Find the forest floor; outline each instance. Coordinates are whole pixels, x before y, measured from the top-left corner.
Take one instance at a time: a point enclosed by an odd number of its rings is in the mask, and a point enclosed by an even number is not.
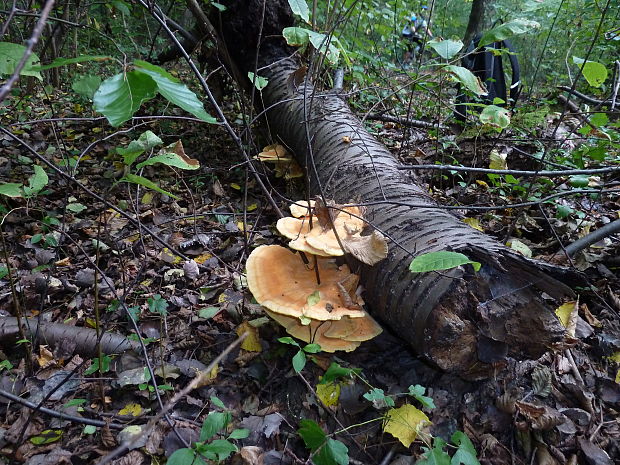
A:
[[[572,320],[574,334],[538,360],[507,360],[490,380],[470,381],[439,371],[422,360],[387,330],[352,353],[308,354],[305,368],[296,374],[291,361],[299,349],[277,341],[286,332],[266,316],[245,287],[244,268],[249,251],[257,245],[286,243],[274,228],[277,217],[222,128],[178,120],[134,120],[134,127],[112,133],[105,119],[84,118],[85,109],[59,95],[52,114],[43,95],[29,102],[13,100],[0,121],[16,138],[0,132],[0,180],[25,185],[23,197],[2,197],[3,266],[0,270],[0,310],[8,323],[0,328],[2,343],[0,389],[24,400],[0,397],[0,460],[30,464],[97,463],[133,434],[139,439],[112,464],[162,463],[185,443],[199,441],[207,413],[227,413],[206,441],[221,440],[219,452],[227,457],[225,441],[234,445],[225,464],[304,464],[310,454],[297,432],[303,419],[312,420],[347,446],[351,464],[403,465],[416,463],[430,444],[429,434],[449,441],[455,431],[463,431],[472,441],[483,464],[620,464],[620,317],[618,237],[611,237],[577,256],[573,264],[588,277],[591,287],[578,289],[579,300],[568,304],[567,320]],[[566,243],[618,217],[619,201],[582,196],[530,208],[475,212],[465,209],[455,212],[465,221],[532,257],[562,262],[558,239]],[[491,152],[513,169],[536,169],[532,138],[514,134],[435,136],[433,131],[407,130],[397,124],[368,121],[367,125],[405,164],[434,163],[489,167]],[[520,184],[505,178],[425,170],[415,175],[441,203],[496,206],[524,197]],[[435,406],[422,408],[432,422],[408,449],[381,428],[386,402],[366,400],[364,393],[380,390],[401,406],[410,386],[422,385]],[[181,172],[162,165],[129,168],[123,161],[123,149],[148,130],[162,137],[164,147],[181,139],[187,156],[200,162],[200,170]],[[147,347],[114,355],[98,354],[96,344],[89,347],[81,328],[98,328],[135,346],[137,330]],[[276,201],[286,211],[286,199],[302,197],[304,184],[300,179],[284,180],[265,166]],[[71,180],[47,168],[49,183],[33,177],[34,151],[57,166],[70,167]],[[360,371],[321,385],[321,378],[332,363]],[[210,374],[190,393],[172,403],[172,398],[206,368]],[[16,316],[41,322],[30,334],[17,334]],[[127,181],[128,172],[155,182],[164,193]],[[550,124],[544,117],[535,131],[546,133]],[[568,180],[555,178],[548,182],[557,190]],[[58,334],[46,327],[50,322],[65,325]],[[250,334],[241,347],[233,345],[241,333]],[[167,418],[155,417],[168,404]],[[250,430],[231,437],[232,428]],[[100,195],[96,199],[76,183]],[[229,348],[229,352],[213,366],[214,360]],[[47,118],[64,118],[60,122],[40,121]],[[226,112],[236,120],[232,106]],[[477,462],[461,457],[467,465]]]

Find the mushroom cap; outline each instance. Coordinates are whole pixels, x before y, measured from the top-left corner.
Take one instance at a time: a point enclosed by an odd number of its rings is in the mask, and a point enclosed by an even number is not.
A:
[[[274,144],[263,147],[263,151],[258,154],[256,158],[262,161],[269,161],[273,162],[284,161],[291,161],[292,159],[287,151],[285,147],[279,144]]]
[[[312,342],[320,345],[322,350],[326,352],[333,352],[338,350],[351,351],[355,350],[362,342],[324,336],[326,332],[335,324],[340,324],[339,320],[325,321],[311,320],[309,325],[303,325],[298,318],[275,313],[265,309],[267,314],[286,329],[287,333],[298,339],[308,343]]]
[[[246,266],[248,286],[257,302],[273,312],[298,318],[303,317],[322,321],[331,320],[339,320],[345,316],[359,318],[367,314],[363,310],[346,308],[342,303],[347,298],[341,296],[341,287],[337,283],[344,282],[351,273],[346,265],[339,267],[331,260],[317,260],[321,284],[317,284],[315,270],[305,265],[299,256],[280,246],[259,246],[249,255]],[[363,301],[358,296],[354,296],[356,304],[362,305]],[[318,297],[309,299],[312,295]]]
[[[349,236],[343,241],[343,246],[346,252],[349,253],[362,262],[372,266],[387,257],[388,253],[388,247],[386,237],[377,231],[373,231],[371,235],[361,236],[357,234]]]
[[[362,318],[353,318],[345,317],[338,321],[333,321],[330,327],[323,332],[324,336],[330,338],[343,339],[349,341],[360,342],[369,340],[379,335],[382,331],[381,326],[368,313]]]
[[[291,240],[288,244],[292,249],[323,257],[330,256],[324,252],[309,245],[306,241],[306,235],[310,232],[309,221],[308,217],[297,218],[289,217],[283,217],[278,220],[276,224],[277,230],[284,236]],[[312,221],[317,222],[316,217]]]
[[[307,200],[299,200],[289,206],[290,212],[293,217],[298,218],[308,216],[311,214],[311,209],[315,207],[315,201],[310,199],[309,205]]]

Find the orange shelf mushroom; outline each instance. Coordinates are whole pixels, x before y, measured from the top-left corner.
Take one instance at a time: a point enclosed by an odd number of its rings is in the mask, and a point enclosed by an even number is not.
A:
[[[320,344],[323,350],[330,352],[337,350],[351,351],[358,347],[361,341],[370,339],[381,333],[381,328],[369,314],[362,309],[363,301],[355,292],[357,285],[358,277],[350,272],[346,264],[339,267],[331,260],[323,259],[317,260],[321,283],[317,284],[315,270],[304,264],[299,256],[285,248],[275,245],[258,247],[249,256],[247,262],[247,280],[248,286],[257,302],[266,308],[269,315],[286,329],[288,333],[302,340]]]
[[[366,224],[362,217],[362,210],[358,207],[344,207],[340,209],[331,208],[332,214],[333,228],[328,219],[323,226],[317,215],[308,216],[300,214],[308,209],[306,201],[298,201],[290,206],[293,217],[286,217],[278,220],[276,227],[281,234],[290,239],[289,246],[293,249],[319,256],[341,256],[348,252],[364,263],[373,265],[385,258],[388,252],[387,242],[382,234],[376,231],[369,235],[362,236],[361,234]],[[312,221],[312,228],[310,228],[310,217]]]

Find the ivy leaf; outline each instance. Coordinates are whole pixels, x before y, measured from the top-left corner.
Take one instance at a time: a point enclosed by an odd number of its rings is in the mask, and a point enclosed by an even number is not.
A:
[[[213,453],[217,455],[217,460],[220,461],[226,460],[232,452],[237,452],[237,447],[229,441],[224,439],[217,439],[202,447],[202,450]]]
[[[409,267],[411,272],[427,272],[451,269],[466,264],[471,264],[475,271],[479,271],[481,267],[480,263],[471,260],[463,254],[449,251],[437,251],[419,255],[413,259]]]
[[[309,8],[305,0],[288,0],[289,5],[293,13],[298,16],[307,23],[309,23]]]
[[[420,402],[423,406],[427,408],[432,409],[436,407],[432,398],[424,395],[426,390],[426,388],[418,384],[419,385],[410,385],[408,389],[410,395]]]
[[[93,100],[95,110],[105,116],[111,125],[116,127],[129,120],[138,109],[142,103],[155,97],[157,88],[153,79],[144,73],[136,71],[131,71],[126,73],[120,73],[104,81],[94,95]]]
[[[466,434],[461,431],[456,431],[451,438],[452,443],[458,446],[458,449],[452,458],[451,465],[481,465],[477,458],[477,453],[471,441]]]
[[[540,27],[538,22],[520,18],[502,24],[489,30],[484,33],[479,42],[479,47],[482,47],[491,43],[501,41],[515,35],[519,35]]]

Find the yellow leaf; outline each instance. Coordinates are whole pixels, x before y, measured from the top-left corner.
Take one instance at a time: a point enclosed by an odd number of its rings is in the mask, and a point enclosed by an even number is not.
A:
[[[400,441],[405,447],[409,447],[416,438],[422,428],[431,423],[428,417],[422,411],[411,405],[407,404],[399,408],[387,410],[383,431],[389,433]]]
[[[208,259],[212,258],[212,254],[208,253],[204,253],[206,254],[202,254],[199,256],[194,258],[194,261],[198,264],[202,264],[208,260]]]
[[[245,231],[245,227],[243,222],[242,221],[238,221],[236,224],[239,230],[239,231],[243,232]]]
[[[609,360],[620,364],[620,351],[613,353],[611,356],[607,357]]]
[[[489,188],[488,184],[486,182],[482,180],[476,180],[476,183],[483,187],[487,189]]]
[[[219,365],[217,364],[208,372],[201,372],[199,376],[200,376],[199,384],[197,388],[210,385],[214,382],[220,370]]]
[[[54,360],[54,356],[51,351],[46,347],[48,346],[41,345],[39,348],[39,357],[37,357],[37,361],[40,366],[43,367],[48,367]]]
[[[464,218],[462,221],[467,224],[471,227],[482,232],[484,232],[483,228],[481,227],[478,219],[474,218]]]
[[[151,191],[147,191],[142,197],[141,200],[141,204],[146,205],[151,204],[154,196],[152,192]]]
[[[227,297],[225,293],[221,293],[218,297],[218,303],[223,303],[227,301]]]
[[[258,329],[247,322],[243,322],[236,330],[237,335],[240,336],[246,333],[249,334],[242,343],[241,348],[247,351],[254,352],[262,352],[262,347],[260,341]]]
[[[139,416],[142,412],[142,408],[139,404],[135,403],[128,403],[124,408],[119,411],[119,415],[130,415],[135,417]]]
[[[578,303],[575,301],[569,301],[556,309],[555,313],[564,327],[567,328],[567,332],[571,333],[571,325],[572,327],[572,332],[571,336],[574,336],[574,330],[578,308]]]
[[[231,183],[230,185],[233,189],[237,190],[241,190],[241,186],[239,184],[235,183]]]
[[[618,369],[618,371],[616,375],[615,382],[618,384],[620,384],[620,369]]]
[[[499,153],[496,149],[492,149],[489,156],[490,159],[489,168],[495,170],[505,170],[508,168],[506,159],[507,157],[507,153]]]
[[[326,407],[335,406],[338,404],[340,392],[341,388],[340,383],[335,383],[331,382],[324,384],[320,384],[316,386],[316,392],[318,397]]]
[[[248,212],[255,211],[253,210],[257,209],[257,204],[255,203],[248,205],[246,209]]]
[[[86,326],[91,328],[96,329],[97,327],[97,323],[95,319],[86,317],[85,320]]]

